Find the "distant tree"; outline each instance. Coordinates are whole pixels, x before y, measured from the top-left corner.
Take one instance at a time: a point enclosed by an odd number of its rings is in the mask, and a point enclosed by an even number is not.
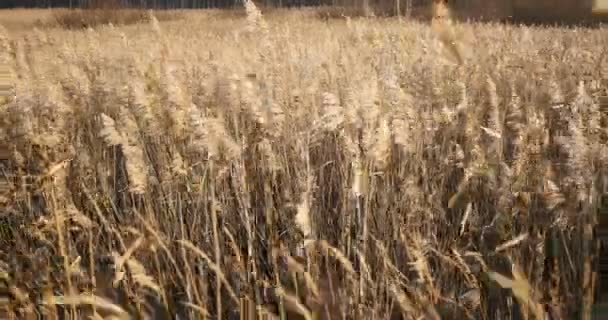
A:
[[[164,9],[185,8],[228,8],[242,5],[243,0],[0,0],[0,8],[29,7],[38,7],[42,8],[51,7],[55,7],[93,9],[112,9],[124,7]],[[380,12],[390,11],[391,13],[404,12],[420,5],[429,3],[433,0],[253,0],[261,5],[268,6],[290,7],[313,6],[325,5],[347,7],[357,7],[362,9],[367,8]],[[455,0],[455,2],[466,1],[464,0]]]

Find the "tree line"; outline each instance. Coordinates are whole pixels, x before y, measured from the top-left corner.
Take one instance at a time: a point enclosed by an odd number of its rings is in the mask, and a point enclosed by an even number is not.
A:
[[[136,8],[159,9],[175,9],[184,8],[188,9],[195,8],[224,8],[238,6],[242,5],[243,0],[0,0],[0,8],[14,8],[18,7],[25,8]],[[303,6],[336,5],[346,5],[348,0],[254,0],[266,6],[292,7]],[[402,0],[405,2],[409,0]]]
[[[13,8],[17,7],[28,8],[100,8],[106,9],[111,8],[136,8],[159,9],[198,8],[217,8],[228,7],[237,5],[243,0],[110,0],[106,1],[98,0],[0,0],[0,8]]]
[[[241,6],[244,0],[0,0],[0,8],[97,8],[133,8],[156,9],[181,9],[228,8]],[[333,6],[354,6],[358,7],[369,6],[396,6],[397,11],[401,5],[401,10],[409,7],[429,4],[433,0],[253,0],[257,3],[269,7],[285,7],[318,6],[324,5]]]

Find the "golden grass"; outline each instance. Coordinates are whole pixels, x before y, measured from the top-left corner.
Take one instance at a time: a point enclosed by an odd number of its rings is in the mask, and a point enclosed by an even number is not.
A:
[[[30,30],[36,27],[40,28],[53,19],[53,10],[43,9],[0,9],[0,20],[2,25],[13,33],[17,33],[21,34],[21,32]]]
[[[207,11],[184,12],[183,20],[161,22],[152,14],[148,22],[122,26],[102,25],[85,30],[0,28],[0,61],[12,84],[0,105],[0,167],[3,233],[0,238],[0,285],[1,318],[28,318],[37,308],[57,317],[111,316],[140,313],[162,320],[175,313],[187,319],[237,317],[243,301],[251,301],[285,319],[337,319],[346,316],[361,319],[513,319],[516,312],[529,319],[543,318],[544,305],[569,319],[581,311],[590,316],[595,283],[591,257],[597,254],[591,231],[608,192],[608,114],[603,104],[606,88],[605,36],[603,30],[520,27],[494,24],[463,24],[443,19],[430,24],[392,19],[320,19],[309,11],[274,11],[265,16],[249,1],[245,10],[231,12]],[[42,306],[39,294],[61,307]]]
[[[111,23],[116,26],[140,23],[144,23],[148,21],[148,14],[146,10],[132,9],[99,9],[89,10],[75,9],[71,10],[67,9],[0,9],[0,21],[3,27],[9,30],[12,36],[21,36],[35,28],[43,30],[48,29],[62,28],[67,29],[85,29],[89,27],[94,27]],[[161,21],[178,20],[182,19],[184,15],[193,14],[186,10],[162,10],[155,13],[157,19]]]

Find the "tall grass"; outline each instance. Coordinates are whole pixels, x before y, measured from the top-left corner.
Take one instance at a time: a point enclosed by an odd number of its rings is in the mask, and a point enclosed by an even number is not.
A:
[[[161,23],[152,15],[149,23],[122,27],[104,26],[84,31],[34,30],[16,38],[2,33],[0,58],[13,74],[14,92],[0,104],[0,139],[8,159],[0,161],[1,175],[8,183],[3,195],[0,275],[5,283],[0,292],[8,297],[3,317],[32,318],[37,311],[61,318],[80,318],[84,315],[125,317],[138,313],[162,319],[178,314],[183,318],[232,318],[242,312],[271,312],[284,319],[384,319],[489,319],[542,318],[545,310],[566,320],[579,311],[590,317],[593,300],[593,261],[592,231],[608,187],[607,117],[598,100],[605,89],[592,79],[604,79],[603,49],[607,44],[602,30],[534,28],[489,24],[401,23],[395,20],[351,19],[322,21],[293,12],[266,19],[250,1],[246,16],[228,18],[203,11],[184,20]]]

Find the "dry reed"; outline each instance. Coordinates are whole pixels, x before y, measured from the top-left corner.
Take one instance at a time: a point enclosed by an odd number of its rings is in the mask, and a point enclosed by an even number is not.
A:
[[[602,108],[604,85],[606,62],[596,55],[607,45],[603,31],[435,21],[431,24],[375,19],[318,20],[312,15],[290,11],[267,18],[248,0],[244,15],[225,16],[213,11],[188,14],[184,21],[158,21],[152,14],[147,23],[124,26],[99,26],[85,30],[34,30],[15,35],[0,28],[0,45],[11,54],[0,54],[3,70],[10,70],[15,96],[0,100],[0,158],[2,228],[0,258],[0,296],[7,295],[6,317],[22,317],[41,305],[37,293],[71,307],[43,308],[57,316],[142,313],[161,319],[166,312],[190,318],[235,318],[243,297],[257,306],[276,304],[279,319],[337,319],[343,316],[370,319],[488,319],[543,318],[546,303],[567,319],[580,312],[591,313],[595,282],[592,257],[598,254],[591,234],[608,193],[608,115]],[[15,271],[4,277],[4,269]]]

